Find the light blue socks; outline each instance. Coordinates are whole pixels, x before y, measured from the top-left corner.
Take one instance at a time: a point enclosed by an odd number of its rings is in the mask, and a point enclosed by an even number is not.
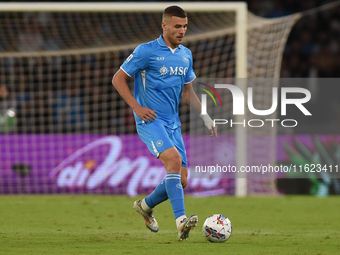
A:
[[[167,173],[165,180],[166,191],[168,195],[173,211],[175,218],[176,219],[181,216],[185,215],[184,199],[184,195],[183,188],[181,182],[181,174],[177,173]]]
[[[145,201],[148,206],[148,207],[153,208],[157,205],[167,200],[168,199],[168,195],[166,191],[165,179],[162,182],[158,184],[158,185],[155,189],[150,195],[145,198]]]
[[[150,195],[145,198],[145,201],[148,207],[153,208],[157,205],[165,201],[169,198],[173,211],[175,218],[176,219],[181,216],[185,215],[184,199],[184,195],[183,188],[181,182],[181,174],[177,173],[167,173],[165,178],[155,189]]]

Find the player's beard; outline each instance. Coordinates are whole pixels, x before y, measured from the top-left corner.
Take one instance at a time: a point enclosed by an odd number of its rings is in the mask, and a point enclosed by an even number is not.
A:
[[[177,48],[178,45],[182,43],[182,41],[184,37],[183,35],[181,38],[182,40],[180,40],[178,35],[173,35],[169,38],[168,39],[168,40],[174,48]]]

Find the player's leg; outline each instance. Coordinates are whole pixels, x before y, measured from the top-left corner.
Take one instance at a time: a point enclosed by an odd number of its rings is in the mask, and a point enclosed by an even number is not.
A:
[[[188,168],[184,166],[182,166],[181,169],[181,183],[184,189],[187,186],[188,182]]]
[[[157,186],[153,192],[144,199],[142,201],[142,205],[144,209],[144,210],[149,211],[156,206],[161,203],[167,200],[169,198],[168,197],[165,186],[165,180],[164,178]],[[181,183],[183,188],[187,187],[188,181],[187,179],[188,175],[188,168],[183,166],[181,168]]]
[[[156,120],[154,121],[137,125],[137,131],[139,135],[142,140],[147,146],[150,152],[157,157],[165,150],[169,148],[174,146],[167,133],[163,125],[159,124]],[[153,215],[153,208],[157,205],[167,200],[168,198],[165,185],[165,180],[163,180],[155,189],[150,195],[143,199],[135,201],[134,205],[133,207],[143,216],[146,225],[151,231],[156,232],[159,230],[158,224],[156,220]]]
[[[167,171],[166,179],[161,182],[152,193],[143,200],[135,202],[134,207],[138,212],[142,214],[145,220],[146,226],[154,232],[158,232],[158,225],[152,214],[152,209],[160,203],[170,198],[170,201],[176,201],[171,203],[173,207],[174,212],[180,234],[179,235],[179,239],[187,239],[190,230],[197,225],[197,216],[195,215],[186,219],[184,208],[184,199],[182,187],[187,185],[187,174],[188,176],[187,162],[184,144],[181,134],[180,127],[175,130],[166,128],[157,121],[137,125],[137,130],[140,137],[149,148],[150,152],[161,159]],[[179,190],[179,200],[176,194],[176,190]]]
[[[182,167],[182,159],[179,153],[175,147],[172,147],[161,153],[159,158],[163,163],[167,171],[165,182],[166,189],[173,211],[175,218],[178,231],[178,237],[180,241],[188,238],[190,230],[197,226],[198,219],[197,215],[193,215],[187,218],[185,212],[184,199],[184,195],[181,174],[183,170],[183,180],[187,183],[187,167]]]
[[[181,182],[184,189],[186,187],[188,183],[188,178],[187,180],[188,174],[188,170],[187,157],[184,143],[180,127],[176,128],[178,129],[173,130],[169,136],[177,150],[180,155],[182,161],[181,164]]]
[[[177,150],[180,155],[182,160],[181,171],[181,182],[183,187],[186,187],[188,183],[188,168],[187,157],[181,130],[182,129],[178,128],[174,130],[173,130],[170,136],[170,137],[174,144]],[[197,226],[198,219],[197,215],[193,215],[188,218],[184,217],[180,217],[176,219],[177,226],[178,232],[178,236],[179,240],[187,239],[189,237],[189,233],[193,228]]]
[[[173,147],[166,150],[161,153],[159,158],[163,163],[165,167],[167,172],[165,180],[165,184],[166,190],[168,196],[172,207],[176,222],[177,227],[180,225],[181,221],[187,218],[185,214],[184,197],[183,187],[181,183],[181,166],[182,160],[180,155],[175,147]]]
[[[184,201],[184,197],[183,188],[181,182],[181,164],[182,160],[180,155],[175,147],[171,147],[164,151],[160,154],[159,158],[162,162],[167,172],[165,180],[165,186],[168,197],[172,206],[173,211],[176,221],[180,217],[186,218],[185,217]]]
[[[152,212],[152,209],[158,205],[159,204],[167,200],[168,199],[168,195],[166,191],[165,182],[165,178],[164,180],[160,182],[150,195],[149,195],[142,200],[140,202],[140,206],[143,211],[147,213],[148,212]],[[186,187],[188,182],[187,178],[188,174],[188,168],[183,166],[181,168],[181,183],[183,188],[185,188]],[[152,231],[156,232],[159,230],[155,231],[151,228]]]

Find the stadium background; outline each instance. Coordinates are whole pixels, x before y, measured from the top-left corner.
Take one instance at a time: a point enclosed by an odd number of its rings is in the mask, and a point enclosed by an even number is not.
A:
[[[22,72],[27,71],[17,69],[15,64],[4,63],[4,66],[11,66],[10,76],[7,68],[1,69],[1,85],[5,85],[9,93],[4,92],[4,86],[1,93],[10,107],[15,109],[17,116],[0,126],[2,132],[7,134],[6,139],[10,137],[14,139],[15,134],[67,134],[78,136],[85,132],[92,135],[107,134],[120,135],[124,137],[136,133],[132,112],[116,93],[111,84],[111,77],[119,66],[103,66],[98,68],[103,72],[92,73],[89,77],[83,76],[83,83],[72,83],[72,77],[66,81],[66,74],[72,73],[72,70],[64,70],[65,76],[60,78],[64,87],[60,88],[60,83],[55,84],[51,87],[41,87],[49,77],[44,76],[44,63],[36,62],[34,68],[34,75],[28,80],[20,80]],[[302,78],[315,77],[322,78],[339,77],[340,55],[340,8],[338,7],[299,20],[293,28],[286,45],[282,62],[281,77]],[[318,118],[318,122],[306,122],[293,132],[297,135],[306,135],[329,134],[331,138],[337,137],[340,118],[340,110],[338,96],[340,92],[340,87],[332,87],[331,91],[319,87],[309,87],[313,94],[318,95],[312,103],[312,111]],[[329,1],[255,1],[247,1],[249,10],[259,16],[271,18],[278,17],[310,9],[331,2]],[[31,47],[25,43],[21,44],[8,35],[4,24],[2,24],[0,45],[1,51],[23,51],[37,50],[66,49],[71,46],[67,43],[81,43],[73,40],[60,42],[57,38],[46,38],[43,30],[37,30]],[[307,194],[311,193],[316,195],[339,194],[338,187],[330,184],[327,192],[317,193],[313,187],[313,183],[305,179],[290,179],[277,182],[281,193]],[[76,106],[74,111],[67,119],[63,114],[63,105],[67,99],[66,94],[74,98],[80,108]],[[10,166],[10,171],[18,171],[15,186],[21,185],[20,181],[31,174],[24,172],[30,168],[20,163],[15,166]],[[184,133],[188,133],[188,108],[181,103],[181,109]],[[81,68],[85,73],[95,61],[94,59],[83,59]],[[124,50],[118,57],[120,64],[132,52]],[[204,68],[196,65],[195,69],[198,77],[204,72]],[[1,189],[3,193],[11,193],[11,188],[3,184]],[[84,108],[81,102],[84,97],[89,98]],[[50,94],[59,91],[59,96],[50,98]],[[29,191],[29,187],[24,187],[19,193]],[[93,87],[92,81],[101,80]],[[3,177],[9,176],[4,168]],[[6,162],[2,161],[2,167],[6,167]],[[130,156],[139,157],[138,153]],[[279,133],[284,135],[283,131],[279,129]],[[73,58],[66,60],[72,63]],[[133,139],[127,143],[135,143]],[[148,192],[148,189],[144,189],[143,192]],[[87,46],[79,44],[78,47]]]

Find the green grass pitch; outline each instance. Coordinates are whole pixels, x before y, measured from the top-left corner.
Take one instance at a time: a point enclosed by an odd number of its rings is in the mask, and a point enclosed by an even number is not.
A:
[[[0,196],[0,254],[112,254],[153,254],[157,255],[180,254],[264,254],[340,254],[340,197],[331,197],[321,198],[298,196],[264,197],[255,197],[239,198],[224,196],[201,198],[186,196],[186,211],[188,215],[195,213],[199,216],[199,225],[191,232],[188,241],[177,242],[177,233],[170,204],[168,201],[157,207],[155,212],[155,216],[160,226],[159,233],[153,233],[146,229],[142,217],[133,210],[132,205],[135,198],[124,196],[81,195],[76,196],[64,195],[50,195],[46,196],[36,195],[25,195],[23,196]],[[202,225],[206,217],[214,213],[221,213],[230,218],[233,226],[233,232],[231,237],[226,243],[208,243],[202,235]]]

